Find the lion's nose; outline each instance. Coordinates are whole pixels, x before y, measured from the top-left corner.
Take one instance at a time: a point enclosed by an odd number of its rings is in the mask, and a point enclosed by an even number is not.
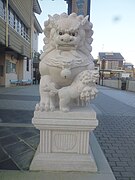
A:
[[[61,41],[65,42],[69,42],[73,41],[73,39],[70,35],[66,34],[65,34],[61,37]]]

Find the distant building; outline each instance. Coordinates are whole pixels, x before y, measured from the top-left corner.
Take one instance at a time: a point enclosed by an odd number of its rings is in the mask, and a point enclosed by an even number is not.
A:
[[[102,79],[105,78],[116,78],[120,77],[120,73],[124,72],[123,67],[124,58],[120,53],[110,52],[99,52],[98,58],[100,73],[100,75]]]
[[[125,72],[130,74],[130,77],[134,77],[134,72],[135,74],[134,69],[134,65],[132,63],[124,62],[123,67],[123,68],[125,71]]]
[[[37,47],[35,47],[33,37],[34,39],[36,34],[37,35],[42,32],[41,26],[39,24],[34,14],[35,13],[41,14],[41,9],[39,5],[38,0],[27,0],[27,4],[25,0],[0,0],[0,86],[10,86],[10,80],[17,80],[28,79],[32,80],[33,73],[32,70],[33,57],[34,51],[37,51]]]
[[[99,52],[99,59],[100,65],[100,69],[111,70],[118,70],[123,69],[123,64],[124,58],[120,53],[106,52]]]
[[[128,69],[132,70],[134,67],[134,65],[132,63],[124,62],[123,67],[124,69]]]

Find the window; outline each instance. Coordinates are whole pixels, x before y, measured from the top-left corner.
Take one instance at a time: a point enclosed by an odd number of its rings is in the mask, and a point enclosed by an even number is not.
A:
[[[18,19],[16,15],[14,17],[14,28],[17,32],[17,23]]]
[[[20,22],[19,18],[17,18],[17,31],[20,35],[21,33],[21,20]]]
[[[21,36],[24,36],[24,25],[25,24],[21,23]]]
[[[11,62],[8,60],[6,60],[6,73],[16,73],[16,64]]]
[[[8,21],[10,26],[18,33],[26,40],[29,42],[30,38],[29,40],[28,29],[22,21],[17,15],[15,11],[9,6],[8,9]],[[0,0],[0,17],[2,17],[5,21],[6,19],[6,1],[4,0]]]
[[[12,28],[14,28],[14,25],[15,15],[12,9],[9,7],[9,11],[8,12],[9,16],[8,21],[9,19],[9,23]]]
[[[5,21],[6,17],[6,11],[5,0],[0,0],[0,17],[2,17]]]

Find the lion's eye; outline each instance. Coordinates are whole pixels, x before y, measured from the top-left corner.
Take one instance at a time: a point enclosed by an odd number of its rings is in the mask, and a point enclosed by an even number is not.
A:
[[[64,33],[60,32],[59,31],[59,35],[62,35]]]
[[[78,34],[78,32],[70,32],[69,35],[73,36],[77,36]]]
[[[75,36],[75,33],[73,31],[72,36]]]

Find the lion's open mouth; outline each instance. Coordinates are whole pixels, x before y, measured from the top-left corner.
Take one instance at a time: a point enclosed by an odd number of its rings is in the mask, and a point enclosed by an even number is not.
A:
[[[73,49],[71,50],[76,49],[76,46],[72,44],[73,45],[69,44],[60,44],[62,45],[58,45],[57,48],[61,50],[70,50]]]
[[[58,46],[62,47],[75,47],[75,45],[69,44],[62,44]]]

